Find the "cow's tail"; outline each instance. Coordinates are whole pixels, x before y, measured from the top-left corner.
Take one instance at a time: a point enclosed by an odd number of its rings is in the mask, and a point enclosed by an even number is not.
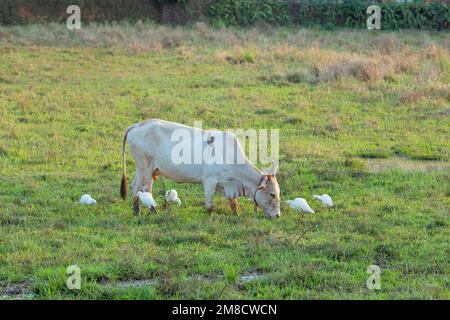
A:
[[[127,189],[126,169],[126,162],[125,147],[128,134],[134,127],[134,125],[127,128],[127,129],[123,137],[122,150],[122,176],[120,188],[120,193],[121,197],[125,200],[126,199]]]

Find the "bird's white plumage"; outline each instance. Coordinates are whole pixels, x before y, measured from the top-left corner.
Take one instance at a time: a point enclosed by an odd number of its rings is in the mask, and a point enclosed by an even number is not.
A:
[[[320,200],[326,207],[330,207],[333,206],[333,202],[331,197],[327,194],[322,194],[324,195],[313,195],[313,199]]]
[[[297,198],[293,200],[287,200],[286,203],[292,208],[298,211],[300,211],[308,213],[314,213],[314,211],[308,204],[305,199],[301,198]]]
[[[92,198],[89,194],[83,194],[80,199],[80,203],[84,205],[93,205],[97,204],[96,200]]]
[[[143,204],[149,208],[154,208],[157,206],[156,202],[153,198],[152,194],[148,192],[144,192],[138,191],[137,194]]]
[[[166,190],[165,196],[165,200],[168,202],[175,202],[181,205],[181,201],[178,196],[177,191],[175,189],[171,189],[167,191]]]

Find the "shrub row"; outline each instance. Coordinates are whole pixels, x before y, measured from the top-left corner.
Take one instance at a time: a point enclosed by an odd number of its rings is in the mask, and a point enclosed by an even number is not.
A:
[[[343,1],[335,0],[302,0],[294,1],[272,0],[216,0],[210,7],[209,13],[213,24],[230,26],[235,25],[245,26],[253,24],[258,21],[280,24],[286,24],[290,23],[309,26],[313,25],[332,28],[337,27],[356,27],[365,28],[368,15],[366,11],[368,6],[375,3],[381,7],[381,28],[386,29],[397,29],[406,28],[443,30],[450,28],[450,12],[448,4],[443,1],[426,2],[420,1],[401,3],[393,1],[376,3],[378,1],[356,0],[347,0]]]
[[[434,1],[418,1],[402,3],[395,1],[343,0],[0,0],[0,24],[7,24],[50,21],[62,21],[67,17],[65,10],[69,4],[79,4],[82,10],[82,17],[85,22],[96,21],[128,20],[149,19],[166,22],[181,22],[194,21],[201,17],[206,17],[215,26],[230,26],[234,25],[246,27],[260,22],[281,25],[293,24],[311,26],[311,25],[329,28],[338,27],[352,27],[365,28],[367,16],[366,10],[369,5],[377,2],[381,8],[381,29],[396,29],[407,28],[445,30],[450,28],[450,13],[448,0]]]

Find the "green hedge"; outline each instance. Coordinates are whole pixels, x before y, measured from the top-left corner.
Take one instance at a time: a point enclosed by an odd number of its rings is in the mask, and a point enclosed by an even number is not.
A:
[[[346,0],[342,1],[332,0],[0,0],[0,24],[7,24],[48,21],[64,21],[66,17],[65,8],[71,4],[79,4],[82,10],[83,22],[96,21],[128,20],[149,19],[158,20],[161,16],[165,5],[175,3],[187,9],[192,3],[201,8],[214,26],[248,26],[260,22],[279,25],[295,24],[309,26],[313,25],[327,28],[340,27],[348,27],[365,28],[367,16],[366,10],[369,5],[380,1],[358,0]],[[441,1],[428,2],[418,1],[407,3],[398,3],[393,1],[379,3],[382,15],[381,24],[382,29],[395,29],[408,28],[446,30],[450,29],[450,15],[449,6]]]
[[[229,26],[234,25],[245,26],[252,25],[259,21],[276,24],[287,24],[290,18],[286,1],[278,0],[217,0],[210,6],[209,15],[211,17],[213,24],[222,26],[223,25]]]
[[[372,4],[377,4],[376,1],[349,0],[341,1],[325,0],[313,0],[285,1],[279,0],[215,0],[211,6],[209,11],[213,24],[230,26],[235,25],[246,26],[251,25],[258,21],[280,24],[286,24],[290,23],[309,26],[313,25],[332,28],[337,26],[366,28],[367,15],[366,11],[368,6]],[[450,28],[450,15],[449,6],[441,1],[431,2],[416,1],[409,3],[386,2],[378,3],[381,9],[381,29],[417,28],[422,29],[434,29],[441,30]]]
[[[19,16],[18,16],[16,8],[16,1],[8,0],[2,0],[0,3],[0,24],[11,24],[20,22]]]

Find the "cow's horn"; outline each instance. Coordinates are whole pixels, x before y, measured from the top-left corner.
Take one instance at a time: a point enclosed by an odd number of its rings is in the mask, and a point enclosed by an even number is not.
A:
[[[276,164],[275,160],[271,160],[271,166],[268,171],[267,174],[270,175],[276,175]]]

